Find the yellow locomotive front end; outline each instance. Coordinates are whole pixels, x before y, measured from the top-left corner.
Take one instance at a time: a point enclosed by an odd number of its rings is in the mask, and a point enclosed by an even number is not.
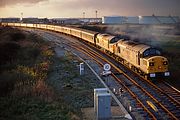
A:
[[[164,57],[160,55],[160,52],[158,50],[153,48],[150,48],[148,49],[143,52],[143,56],[141,60],[141,62],[143,65],[142,64],[141,68],[146,74],[150,78],[166,77],[170,76],[170,74],[168,70],[168,62],[167,58]]]
[[[124,64],[132,70],[139,74],[140,75],[147,78],[148,79],[155,78],[171,76],[168,70],[168,59],[161,55],[161,52],[157,49],[153,47],[147,45],[125,40],[122,40],[117,43],[116,48],[117,48],[115,54],[120,57],[123,64]]]
[[[170,75],[170,73],[168,71],[168,62],[167,58],[166,58],[162,56],[152,56],[154,57],[145,58],[144,61],[146,61],[147,69],[146,73],[147,73],[150,78],[159,77],[166,77]]]

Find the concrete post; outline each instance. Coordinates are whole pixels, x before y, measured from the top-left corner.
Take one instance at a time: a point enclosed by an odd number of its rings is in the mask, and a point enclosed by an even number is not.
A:
[[[84,63],[80,63],[80,75],[84,75]]]

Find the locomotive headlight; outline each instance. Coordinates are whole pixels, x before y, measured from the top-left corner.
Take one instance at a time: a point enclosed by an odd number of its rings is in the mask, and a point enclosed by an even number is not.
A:
[[[170,72],[166,72],[165,71],[164,76],[170,76]]]
[[[151,73],[150,76],[151,77],[156,77],[156,74],[155,73]]]
[[[165,61],[164,60],[163,65],[168,65],[168,63],[169,62]]]
[[[162,69],[162,67],[160,66],[158,66],[158,69]]]
[[[149,66],[154,66],[154,62],[149,62]]]

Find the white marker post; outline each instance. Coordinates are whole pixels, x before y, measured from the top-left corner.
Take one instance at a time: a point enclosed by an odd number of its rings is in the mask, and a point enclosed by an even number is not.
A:
[[[104,67],[104,70],[102,74],[102,75],[106,76],[112,73],[111,72],[110,70],[111,68],[110,64],[106,64],[108,63],[104,64],[103,69]]]
[[[84,75],[84,63],[80,63],[80,75]]]
[[[106,77],[107,85],[109,85],[109,79],[108,75],[112,74],[111,73],[110,68],[111,70],[111,68],[110,64],[106,64],[108,63],[104,64],[103,69],[104,67],[104,70],[102,74],[102,75]]]

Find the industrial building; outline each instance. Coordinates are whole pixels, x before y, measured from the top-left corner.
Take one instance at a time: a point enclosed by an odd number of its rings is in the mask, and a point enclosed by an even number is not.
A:
[[[20,22],[20,18],[0,18],[0,22]]]
[[[101,24],[102,23],[102,19],[100,18],[52,18],[54,19],[50,19],[54,22],[52,23],[63,24]]]
[[[28,18],[22,18],[22,22],[25,23],[38,23],[39,22],[38,18],[35,18],[32,17]]]
[[[4,22],[15,23],[23,22],[24,23],[49,23],[49,19],[45,18],[35,18],[32,17],[28,18],[21,18],[23,19],[17,18],[0,18],[0,22]]]
[[[126,18],[126,22],[124,23],[137,24],[139,23],[139,17],[137,16],[127,16],[129,17],[124,17]]]
[[[102,24],[122,24],[126,22],[126,18],[123,16],[105,16],[103,17],[102,18]]]
[[[105,16],[101,18],[55,18],[51,19],[43,18],[32,18],[34,17],[25,18],[19,19],[21,18],[0,18],[0,22],[15,22],[32,23],[46,23],[63,24],[142,24],[146,25],[157,24],[179,24],[180,22],[180,18],[177,16],[157,16],[153,15],[151,16]]]
[[[178,16],[157,16],[153,15],[151,16],[106,16],[102,17],[102,24],[175,24],[180,23],[180,20]]]
[[[158,19],[160,23],[165,24],[166,24],[178,23],[179,19],[178,21],[179,17],[174,16],[176,17],[168,16],[170,17],[160,16],[155,17]]]
[[[139,24],[160,24],[159,19],[158,21],[157,17],[153,16],[139,16]]]

